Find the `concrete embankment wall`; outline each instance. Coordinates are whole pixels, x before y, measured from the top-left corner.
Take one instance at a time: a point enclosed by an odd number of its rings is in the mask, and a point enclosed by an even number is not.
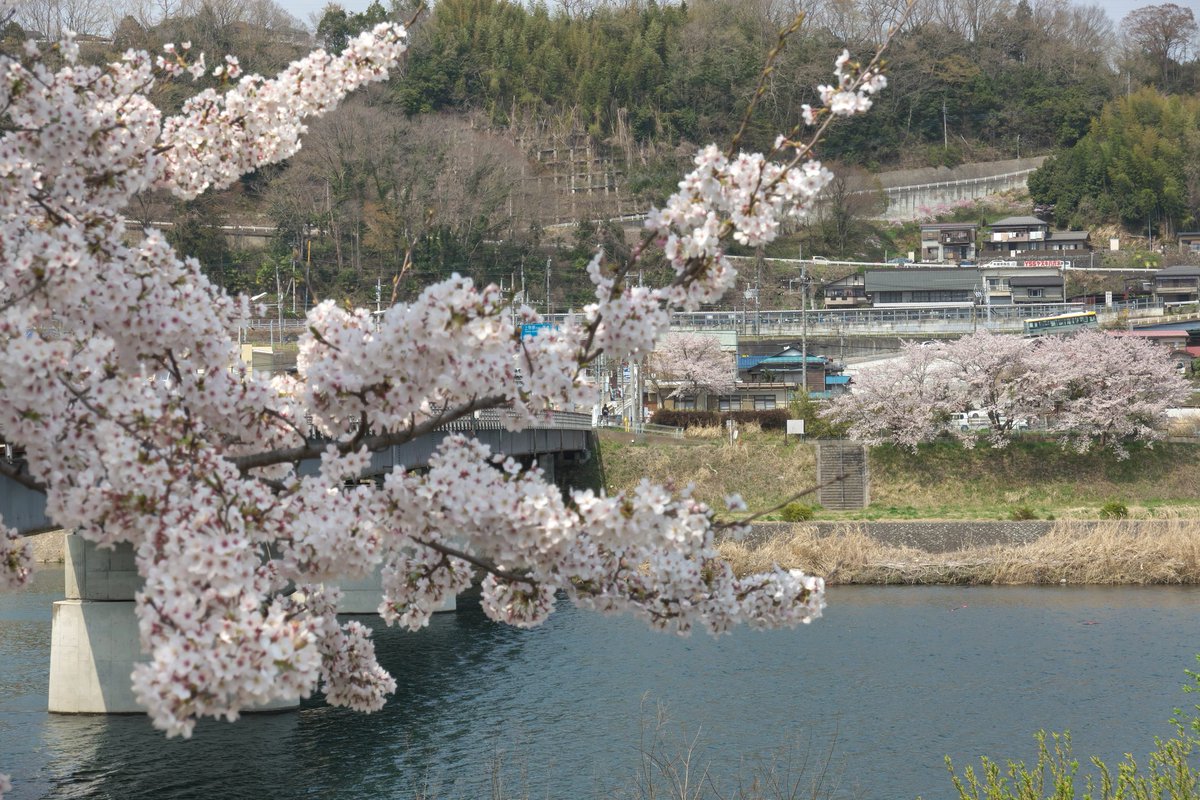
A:
[[[778,538],[787,538],[799,526],[815,528],[822,537],[848,530],[860,530],[884,545],[910,547],[932,553],[954,552],[976,546],[1025,544],[1046,536],[1056,524],[1067,524],[1084,531],[1099,525],[1112,526],[1114,521],[1075,520],[1064,523],[1037,520],[1031,521],[884,521],[795,523],[767,522],[754,524],[750,534],[743,540],[751,546],[757,546]],[[1156,527],[1177,524],[1167,520],[1131,520],[1118,523],[1140,533],[1152,534]]]
[[[62,529],[29,536],[27,538],[31,545],[35,562],[44,563],[62,563],[64,559],[64,541],[65,533]]]
[[[881,174],[877,178],[888,203],[885,218],[897,221],[926,219],[951,210],[958,203],[971,201],[1003,192],[1026,187],[1029,174],[1043,163],[1044,156],[999,162],[964,165],[955,169],[937,168],[901,171]]]

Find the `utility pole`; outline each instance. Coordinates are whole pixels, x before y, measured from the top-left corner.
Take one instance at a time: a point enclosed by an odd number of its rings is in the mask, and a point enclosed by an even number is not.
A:
[[[761,331],[760,296],[763,259],[763,250],[760,245],[756,251],[756,273],[754,294],[755,304],[755,311],[754,332],[757,336]]]
[[[307,243],[307,249],[305,273],[305,291],[304,310],[306,313],[310,305],[311,266],[311,239]],[[302,239],[301,241],[302,253],[306,242]]]
[[[942,107],[943,119],[944,145],[944,149],[948,151],[948,132],[947,113],[946,100],[944,96],[943,101],[943,109]]]
[[[550,297],[551,287],[551,257],[547,257],[546,264],[546,273],[545,278],[546,284],[545,288],[546,294],[546,314],[548,318],[551,313],[551,301]]]
[[[806,268],[801,266],[802,294],[802,385],[803,399],[806,403],[809,399],[808,378],[807,322],[807,315],[809,278]]]
[[[278,259],[274,259],[274,261],[277,302],[277,317],[282,340],[282,316],[283,294],[280,275]]]

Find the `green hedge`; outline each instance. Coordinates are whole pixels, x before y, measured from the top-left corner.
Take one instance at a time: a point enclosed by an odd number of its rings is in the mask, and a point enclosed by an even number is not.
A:
[[[680,411],[660,409],[654,413],[651,419],[651,423],[684,428],[723,426],[726,420],[733,419],[740,423],[756,422],[765,430],[784,431],[790,414],[784,409],[724,412],[702,411]]]

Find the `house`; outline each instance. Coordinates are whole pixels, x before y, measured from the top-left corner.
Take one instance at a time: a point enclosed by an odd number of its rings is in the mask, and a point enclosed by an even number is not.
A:
[[[975,305],[977,292],[981,291],[981,272],[976,268],[950,268],[940,267],[897,270],[870,270],[865,273],[865,289],[874,307],[914,305]]]
[[[783,383],[798,387],[806,383],[810,390],[823,390],[825,375],[830,364],[829,359],[824,356],[812,354],[804,355],[800,348],[790,346],[773,355],[765,356],[738,356],[738,377],[740,381],[761,384]]]
[[[720,395],[703,393],[686,397],[682,396],[661,398],[661,407],[673,410],[736,411],[786,409],[805,386],[805,375],[810,398],[825,398],[849,390],[850,378],[841,374],[842,368],[821,355],[809,354],[806,359],[800,348],[789,346],[776,353],[768,355],[737,355],[738,380],[731,391]],[[660,398],[650,393],[647,397],[651,407],[658,407]]]
[[[1200,254],[1200,231],[1195,232],[1184,232],[1178,234],[1178,238],[1181,252],[1185,253]]]
[[[1065,292],[1065,283],[1062,274],[1056,271],[1050,274],[1022,274],[1011,276],[1008,280],[1011,292],[1010,302],[1015,305],[1050,303],[1066,303]],[[1042,271],[1030,270],[1030,273]]]
[[[980,255],[982,259],[993,258],[1010,258],[1022,254],[1054,252],[1068,254],[1090,254],[1087,231],[1051,231],[1048,223],[1034,216],[1016,216],[997,220],[989,226],[990,232],[985,238]]]
[[[1200,356],[1200,327],[1181,327],[1179,328],[1165,328],[1142,330],[1110,331],[1109,335],[1120,337],[1132,337],[1147,340],[1166,347],[1180,372],[1190,370],[1192,362]]]
[[[935,263],[973,261],[976,256],[976,238],[978,226],[974,223],[930,223],[921,226],[921,238],[920,261]]]
[[[921,305],[960,306],[1059,303],[1066,301],[1063,276],[1058,270],[1049,268],[1027,268],[1016,266],[973,268],[926,268],[868,271],[866,275],[866,288],[875,308]]]
[[[866,306],[870,305],[870,301],[866,294],[864,274],[856,272],[825,284],[820,287],[824,308],[840,308]]]
[[[1154,277],[1154,290],[1157,301],[1165,303],[1192,303],[1200,301],[1200,267],[1188,265],[1176,265],[1159,270]]]
[[[1065,283],[1061,272],[1057,269],[1045,268],[1003,267],[985,267],[979,268],[987,288],[987,295],[984,299],[985,304],[996,305],[1012,305],[1054,303],[1065,303]]]

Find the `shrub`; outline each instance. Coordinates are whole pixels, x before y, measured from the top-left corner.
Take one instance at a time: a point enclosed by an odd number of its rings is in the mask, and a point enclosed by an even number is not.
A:
[[[707,411],[684,411],[664,409],[656,410],[651,419],[651,423],[678,427],[686,429],[694,427],[709,427],[713,428],[724,426],[720,413]]]
[[[1128,508],[1123,502],[1114,500],[1106,503],[1100,508],[1099,515],[1101,519],[1126,519],[1129,515]]]
[[[762,410],[727,412],[722,413],[722,419],[732,419],[740,423],[757,423],[763,431],[783,431],[786,427],[786,422],[789,417],[788,411],[784,409],[772,409],[770,410]]]
[[[696,427],[724,427],[727,420],[732,419],[743,425],[755,423],[764,431],[783,431],[786,427],[786,422],[789,417],[787,411],[783,409],[725,412],[701,411],[683,411],[664,409],[658,409],[652,416],[651,423],[679,427],[686,429]]]
[[[784,521],[791,522],[800,522],[812,520],[815,514],[815,509],[811,506],[798,502],[792,502],[785,505],[781,511],[781,516]]]
[[[1026,506],[1021,506],[1011,510],[1010,515],[1010,519],[1014,521],[1021,521],[1038,520],[1038,515],[1032,509]]]

